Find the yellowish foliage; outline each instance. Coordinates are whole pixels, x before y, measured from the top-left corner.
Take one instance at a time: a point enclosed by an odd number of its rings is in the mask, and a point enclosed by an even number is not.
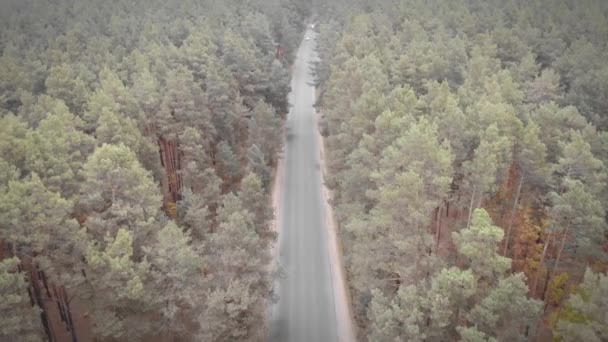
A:
[[[521,212],[518,218],[519,220],[515,222],[513,242],[511,256],[513,260],[513,267],[515,271],[521,271],[525,273],[528,279],[533,279],[539,267],[539,262],[542,252],[544,246],[540,239],[542,233],[546,228],[548,223],[545,218],[538,219],[533,217],[533,209],[529,207],[525,207]]]
[[[169,218],[173,219],[176,217],[177,211],[177,206],[175,202],[167,202],[166,205],[166,213]]]
[[[547,292],[547,303],[554,305],[559,305],[566,297],[570,293],[570,288],[568,284],[569,276],[565,271],[560,274],[553,276],[549,284]]]

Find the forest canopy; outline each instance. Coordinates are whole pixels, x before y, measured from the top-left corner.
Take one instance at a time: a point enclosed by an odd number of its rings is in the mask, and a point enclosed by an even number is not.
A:
[[[607,301],[598,297],[606,291],[605,273],[608,265],[607,194],[608,132],[608,3],[600,0],[494,0],[363,0],[326,2],[319,30],[320,62],[314,67],[320,94],[318,106],[324,117],[320,127],[327,140],[329,174],[328,185],[333,189],[335,209],[345,253],[346,266],[360,339],[372,341],[515,341],[528,340],[599,341],[608,339]]]
[[[276,243],[269,192],[281,149],[283,123],[289,110],[290,70],[307,23],[314,23],[319,61],[312,64],[327,164],[326,184],[330,189],[344,256],[349,291],[360,341],[608,341],[608,2],[601,0],[118,0],[4,0],[0,8],[0,341],[155,341],[258,341],[267,338],[267,308],[274,300],[271,247]]]
[[[278,0],[248,1],[193,0],[183,1],[7,0],[0,3],[0,261],[0,341],[135,341],[169,337],[173,340],[212,341],[261,340],[265,334],[265,309],[273,298],[269,248],[276,240],[269,224],[273,216],[267,197],[272,174],[281,146],[281,123],[288,111],[289,70],[311,9],[305,1]]]

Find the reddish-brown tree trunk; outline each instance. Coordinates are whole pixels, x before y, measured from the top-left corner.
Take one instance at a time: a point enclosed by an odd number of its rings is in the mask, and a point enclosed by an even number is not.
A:
[[[471,220],[472,218],[473,206],[476,193],[476,187],[474,187],[473,192],[471,195],[471,199],[470,201],[468,217],[467,228],[471,227],[470,226]]]
[[[553,275],[557,269],[559,265],[560,260],[564,249],[566,240],[568,236],[569,228],[571,227],[567,226],[561,241],[560,246],[552,272]]]
[[[435,254],[437,255],[438,253],[441,235],[441,221],[443,205],[440,205],[437,211],[436,220],[436,233]]]
[[[559,266],[559,264],[565,245],[566,240],[568,236],[569,228],[571,227],[567,226],[563,234],[558,251],[555,262],[551,270],[547,275],[547,279],[544,287],[542,296],[543,300],[546,296],[546,292],[548,288],[548,284],[549,282],[555,274]],[[546,309],[546,304],[545,307]]]
[[[532,292],[535,296],[536,295],[537,287],[538,283],[541,273],[548,248],[551,242],[552,237],[552,233],[549,233],[547,240],[543,248],[543,251],[540,259],[538,268],[532,288]]]
[[[509,246],[512,230],[515,213],[524,181],[524,179],[523,175],[520,177],[515,197],[510,215],[507,231],[503,248],[503,255],[507,257],[507,251]]]
[[[158,141],[161,164],[165,170],[166,176],[166,183],[165,206],[170,203],[174,204],[179,200],[183,184],[181,172],[181,161],[178,142],[176,141],[167,140],[161,137]]]

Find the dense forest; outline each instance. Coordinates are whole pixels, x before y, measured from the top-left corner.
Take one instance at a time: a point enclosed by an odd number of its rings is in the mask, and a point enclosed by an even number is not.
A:
[[[608,2],[601,0],[347,0],[327,2],[320,13],[318,50],[322,61],[314,66],[319,90],[318,108],[322,115],[321,129],[328,149],[329,184],[334,194],[333,200],[344,250],[349,284],[360,340],[379,341],[608,341],[608,253],[606,211],[608,200]]]
[[[190,0],[186,1],[146,0],[4,0],[0,6],[0,341],[217,341],[262,340],[266,329],[265,307],[273,300],[270,246],[277,240],[270,226],[273,213],[267,196],[273,171],[280,150],[282,121],[288,111],[289,69],[311,8],[305,1],[287,0]]]
[[[271,251],[277,239],[269,196],[277,163],[281,156],[284,121],[289,110],[290,70],[307,23],[316,23],[318,61],[309,66],[316,79],[319,128],[324,138],[329,187],[344,255],[351,302],[360,341],[607,341],[608,332],[608,3],[604,0],[97,0],[4,0],[0,2],[0,341],[261,341],[268,336],[268,306],[277,299],[272,280],[281,276],[274,266]]]

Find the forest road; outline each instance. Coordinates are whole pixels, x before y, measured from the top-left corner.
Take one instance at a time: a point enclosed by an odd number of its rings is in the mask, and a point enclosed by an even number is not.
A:
[[[328,239],[328,231],[325,223],[327,213],[322,194],[322,181],[318,133],[315,121],[313,76],[311,74],[311,62],[317,58],[314,47],[316,35],[312,30],[307,30],[306,38],[299,47],[293,71],[292,90],[289,96],[291,107],[286,124],[286,137],[284,153],[278,172],[276,210],[279,237],[277,263],[284,269],[285,277],[275,282],[275,288],[280,300],[270,308],[270,321],[269,342],[326,342],[349,341],[353,338],[340,338],[340,318],[337,318],[335,281],[331,270],[337,268],[332,262]]]

